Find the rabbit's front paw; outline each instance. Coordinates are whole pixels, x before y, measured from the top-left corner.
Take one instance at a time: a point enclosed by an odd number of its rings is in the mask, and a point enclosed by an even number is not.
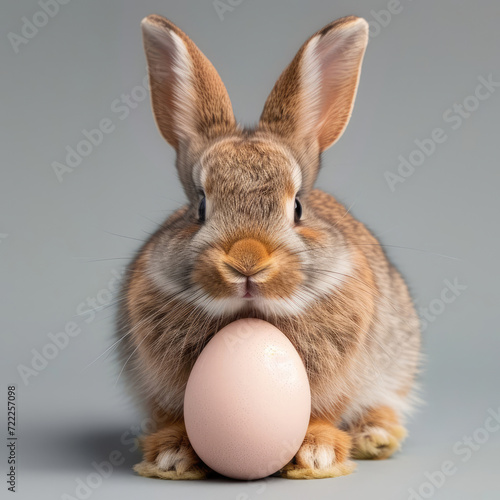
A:
[[[196,454],[190,443],[183,423],[176,423],[163,428],[153,434],[143,437],[141,441],[141,445],[144,455],[144,460],[133,469],[142,476],[166,479],[201,479],[207,476],[210,469],[202,462]]]
[[[348,459],[351,445],[351,440],[348,434],[338,429],[328,422],[313,419],[309,425],[305,438],[299,450],[292,461],[287,464],[280,472],[281,476],[290,479],[308,479],[334,477],[350,474],[355,468],[355,464]]]

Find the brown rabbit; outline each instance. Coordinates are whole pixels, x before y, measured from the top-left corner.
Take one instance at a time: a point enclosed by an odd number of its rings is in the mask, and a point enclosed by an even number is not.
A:
[[[311,36],[279,78],[265,105],[257,128],[245,130],[236,123],[227,92],[212,64],[180,29],[163,17],[151,14],[142,23],[155,118],[162,135],[177,150],[176,168],[189,202],[173,214],[142,247],[130,267],[124,290],[119,332],[127,374],[155,418],[157,429],[141,439],[145,460],[135,468],[140,474],[175,479],[202,478],[211,472],[196,455],[189,442],[183,420],[183,395],[191,367],[210,338],[225,325],[242,317],[259,317],[275,325],[291,340],[306,366],[311,388],[312,406],[309,429],[296,457],[279,472],[289,478],[333,477],[351,472],[355,466],[350,458],[386,458],[398,449],[406,433],[402,423],[414,400],[411,396],[420,356],[419,324],[408,290],[400,274],[388,261],[377,239],[329,194],[313,188],[320,166],[320,155],[342,135],[351,114],[368,37],[368,25],[362,18],[348,17],[337,20]]]

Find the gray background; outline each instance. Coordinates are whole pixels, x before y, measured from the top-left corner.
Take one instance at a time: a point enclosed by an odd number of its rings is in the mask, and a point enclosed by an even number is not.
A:
[[[500,411],[498,250],[498,125],[500,89],[496,89],[455,131],[442,114],[474,93],[480,76],[499,81],[499,1],[401,1],[402,10],[382,27],[375,14],[393,4],[387,1],[284,1],[244,0],[220,20],[211,0],[174,2],[165,0],[86,2],[71,0],[16,53],[7,34],[21,34],[24,16],[31,20],[42,7],[34,1],[3,2],[0,24],[2,67],[2,181],[0,185],[0,234],[2,361],[0,366],[2,383],[18,385],[18,498],[76,498],[76,483],[93,471],[92,462],[105,460],[117,449],[125,461],[91,493],[91,498],[208,498],[227,499],[360,498],[407,499],[412,489],[432,499],[500,498],[499,470],[500,432],[481,432],[489,411]],[[156,131],[148,98],[140,101],[125,119],[111,107],[114,101],[141,83],[146,71],[139,22],[150,13],[164,14],[186,31],[213,62],[230,92],[236,116],[245,124],[254,123],[276,78],[308,36],[333,19],[353,13],[371,21],[371,35],[353,117],[341,141],[326,153],[318,185],[336,195],[388,245],[388,254],[406,276],[419,307],[432,307],[439,312],[424,331],[425,369],[421,377],[423,405],[409,424],[410,436],[400,454],[388,461],[360,462],[357,473],[344,478],[297,482],[274,478],[253,483],[224,480],[197,482],[168,482],[137,477],[129,468],[141,457],[124,438],[136,433],[142,420],[118,376],[121,367],[105,355],[89,366],[112,343],[114,310],[107,283],[162,220],[185,200],[173,167],[174,153]],[[443,128],[448,138],[392,193],[383,174],[397,171],[399,154],[408,158],[417,140],[429,137],[435,128]],[[66,145],[74,148],[83,138],[82,129],[94,129],[103,118],[109,118],[115,127],[73,171],[58,181],[51,163],[64,162]],[[19,365],[30,366],[34,349],[40,352],[49,341],[48,334],[62,331],[72,320],[81,325],[81,332],[25,385],[19,374]],[[425,486],[426,474],[438,471],[446,460],[455,463],[454,471],[440,488]],[[439,301],[447,279],[465,287],[449,305]],[[77,307],[95,296],[100,306],[94,318]],[[466,435],[482,441],[469,456],[461,442]],[[6,389],[2,389],[2,433],[6,427]],[[2,452],[2,478],[7,466]]]

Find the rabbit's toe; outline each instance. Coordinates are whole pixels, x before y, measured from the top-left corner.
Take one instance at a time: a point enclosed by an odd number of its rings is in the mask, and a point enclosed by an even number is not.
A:
[[[141,476],[175,480],[191,480],[202,479],[206,477],[209,470],[201,464],[189,463],[182,459],[179,460],[172,457],[168,459],[168,465],[164,461],[159,463],[155,463],[144,461],[134,466],[134,470]]]
[[[353,446],[352,457],[358,459],[382,459],[390,457],[393,453],[399,449],[402,441],[406,435],[406,430],[401,425],[396,425],[385,428],[374,426],[365,428],[360,432],[353,436]]]
[[[142,476],[151,477],[156,477],[164,479],[201,479],[207,476],[210,469],[204,464],[196,454],[189,441],[183,424],[173,424],[160,430],[152,435],[145,436],[141,441],[144,454],[144,461],[134,467],[134,470]]]
[[[405,428],[401,424],[396,412],[392,408],[384,406],[368,410],[358,421],[350,425],[348,431],[352,438],[353,447],[351,457],[358,459],[382,459],[390,457],[394,452],[398,450],[407,433]]]
[[[354,471],[355,465],[352,461],[348,460],[348,456],[351,443],[350,438],[346,433],[325,422],[314,422],[309,425],[308,431],[300,448],[293,460],[284,467],[280,472],[280,476],[291,479],[310,479],[319,478],[336,477],[349,474]]]

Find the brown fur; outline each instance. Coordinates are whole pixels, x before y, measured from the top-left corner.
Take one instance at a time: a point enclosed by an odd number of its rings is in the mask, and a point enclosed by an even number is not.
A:
[[[163,30],[172,31],[182,39],[193,62],[196,106],[198,111],[198,131],[203,134],[207,134],[208,139],[231,132],[236,126],[231,104],[224,85],[215,69],[208,59],[201,52],[185,33],[164,17],[152,15],[147,17],[147,22]],[[163,81],[158,80],[154,71],[150,71],[153,104],[159,116],[160,130],[168,142],[177,149],[180,147],[179,140],[173,126],[174,121],[171,114],[176,107],[173,97],[173,84],[176,78],[167,78]],[[145,51],[157,50],[153,39],[149,37],[144,37]],[[167,60],[162,63],[167,65]]]
[[[188,377],[199,353],[218,330],[241,317],[259,317],[273,324],[289,338],[305,364],[311,388],[311,420],[305,440],[291,463],[282,472],[285,477],[303,478],[332,477],[354,470],[348,454],[365,458],[385,458],[397,449],[405,433],[401,423],[409,406],[409,394],[418,367],[420,340],[418,322],[406,285],[372,234],[329,194],[312,188],[319,169],[320,153],[338,139],[350,117],[367,37],[367,24],[352,16],[329,24],[305,43],[278,81],[266,103],[258,128],[245,130],[236,126],[227,93],[214,68],[182,31],[160,16],[151,16],[142,21],[152,87],[152,104],[161,134],[177,149],[177,169],[189,202],[171,216],[144,245],[129,268],[119,326],[123,362],[130,382],[151,412],[160,416],[157,430],[142,440],[145,461],[135,469],[141,474],[172,479],[204,477],[209,471],[190,447],[183,423],[183,398]],[[204,195],[207,207],[206,221],[198,221],[198,206]],[[294,198],[299,199],[304,213],[299,221],[293,216]],[[190,91],[182,96],[190,102],[175,102],[180,88]],[[318,65],[313,80],[305,77],[316,60]],[[244,285],[255,295],[249,302],[243,298]],[[182,63],[190,72],[173,71],[173,65]],[[179,53],[177,36],[186,49]]]
[[[135,467],[135,470],[143,475],[151,477],[162,477],[166,479],[201,479],[207,476],[210,471],[199,459],[190,444],[186,431],[184,423],[178,421],[176,422],[166,422],[164,427],[152,434],[143,437],[140,441],[144,456],[144,462]],[[161,463],[162,459],[162,454],[166,451],[171,454],[168,458],[169,468],[163,467],[160,465],[152,466],[152,464]]]
[[[398,417],[393,409],[388,407],[381,407],[369,410],[357,421],[353,423],[349,428],[349,432],[353,437],[353,447],[352,454],[354,458],[365,459],[381,459],[390,457],[394,452],[398,450],[402,442],[406,436],[406,430],[401,425]]]
[[[292,461],[285,466],[280,472],[283,477],[291,479],[316,479],[328,477],[335,477],[348,474],[354,470],[355,466],[349,459],[350,452],[352,443],[349,434],[340,430],[327,421],[312,418],[302,445],[299,451]],[[331,452],[331,461],[326,468],[324,464],[319,465],[315,458],[320,453],[326,453]]]

